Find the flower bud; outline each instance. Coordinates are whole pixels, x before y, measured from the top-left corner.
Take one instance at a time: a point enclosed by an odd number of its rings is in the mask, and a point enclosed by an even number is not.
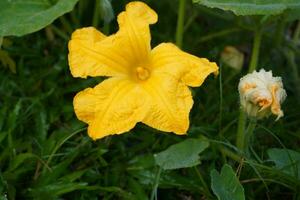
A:
[[[240,71],[242,68],[244,61],[244,54],[241,52],[236,48],[232,46],[226,46],[222,52],[221,55],[221,61],[223,62],[230,67],[236,70]]]
[[[268,72],[263,69],[262,68],[259,72],[255,71],[244,76],[240,80],[238,88],[240,96],[240,101],[242,109],[249,115],[247,116],[254,117],[260,119],[268,116],[272,113],[277,116],[277,120],[284,115],[281,109],[281,103],[285,100],[286,96],[286,92],[283,88],[281,77],[273,77],[272,71],[268,71]]]

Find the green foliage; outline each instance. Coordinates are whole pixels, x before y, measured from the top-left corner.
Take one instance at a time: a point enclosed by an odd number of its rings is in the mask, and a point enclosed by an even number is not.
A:
[[[16,65],[14,61],[9,55],[6,51],[2,50],[0,50],[0,61],[4,67],[8,67],[9,68],[11,72],[16,73]]]
[[[243,200],[245,199],[244,190],[243,188],[230,165],[225,164],[222,168],[220,175],[214,168],[211,172],[211,186],[213,191],[218,198],[220,200]]]
[[[207,6],[211,8],[218,8],[224,10],[229,10],[233,12],[237,15],[275,15],[280,14],[287,10],[294,10],[295,12],[299,12],[300,10],[300,2],[297,0],[288,0],[284,1],[278,0],[242,0],[244,1],[236,0],[192,0],[196,3],[198,3]]]
[[[275,167],[280,170],[281,170],[285,173],[290,175],[296,178],[300,179],[300,153],[289,149],[283,149],[273,148],[268,150],[267,152],[269,156],[271,161],[275,163]]]
[[[1,57],[0,68],[0,199],[9,200],[20,199],[24,200],[39,199],[47,200],[68,199],[76,200],[117,199],[140,200],[149,199],[154,190],[154,198],[166,200],[189,199],[203,199],[212,200],[217,198],[214,193],[221,199],[235,191],[243,199],[298,199],[300,195],[299,160],[300,119],[299,115],[300,105],[299,51],[300,21],[292,21],[298,17],[298,12],[292,12],[288,9],[279,15],[261,18],[261,16],[237,16],[219,9],[212,9],[186,1],[182,45],[184,50],[197,56],[204,57],[216,62],[220,67],[220,74],[216,77],[210,76],[201,87],[191,89],[193,95],[194,103],[190,116],[190,128],[187,135],[181,136],[160,132],[140,124],[129,133],[111,136],[95,141],[91,140],[86,133],[86,125],[78,120],[74,113],[72,102],[76,93],[87,87],[93,87],[104,79],[96,78],[82,80],[73,78],[70,73],[67,57],[68,53],[67,45],[71,34],[76,28],[94,25],[107,34],[113,34],[117,29],[116,14],[123,10],[128,0],[101,0],[93,1],[81,0],[75,5],[76,1],[66,0],[29,1],[21,0],[0,0],[0,35],[5,35],[0,51],[5,53],[5,62]],[[262,37],[258,63],[258,67],[273,71],[274,75],[281,76],[288,96],[282,108],[285,116],[276,122],[271,118],[258,121],[246,154],[235,147],[239,100],[237,88],[240,77],[247,73],[252,50],[254,33],[258,26],[261,31]],[[158,13],[159,19],[158,23],[151,26],[152,36],[152,46],[162,42],[174,42],[178,12],[178,2],[170,0],[158,1],[146,1]],[[241,72],[220,64],[220,56],[226,46],[232,46],[239,50],[245,57]],[[29,25],[25,22],[36,10],[42,11],[42,17],[32,21]],[[54,8],[62,8],[57,20],[46,13],[54,13]],[[16,3],[18,10],[7,17],[6,13],[12,12],[12,8],[4,6]],[[237,170],[239,179],[244,188],[244,197],[238,180],[230,166]],[[20,37],[5,36],[15,34],[20,29],[19,35],[39,30],[40,31]],[[4,24],[9,23],[11,32],[4,33]],[[8,62],[15,62],[15,72],[9,68]],[[40,2],[33,7],[29,2]],[[240,7],[244,8],[244,1],[240,1]],[[220,174],[215,170],[223,166]],[[285,8],[291,8],[290,4],[285,4]],[[267,8],[257,5],[259,10]],[[42,22],[38,27],[32,24]],[[277,149],[285,145],[286,149]],[[205,1],[211,4],[216,1]],[[262,1],[266,4],[272,1]],[[21,18],[18,13],[24,14]]]
[[[114,12],[112,7],[111,2],[110,0],[100,0],[100,13],[102,17],[102,18],[106,24],[111,22],[114,18]]]
[[[181,168],[192,167],[197,165],[200,164],[200,158],[198,154],[205,150],[209,145],[209,142],[203,140],[197,139],[187,139],[182,142],[178,143],[171,146],[167,149],[166,150],[154,155],[155,160],[156,164],[166,170],[171,169],[177,169]]]
[[[0,3],[0,37],[7,36],[20,36],[37,31],[52,23],[55,19],[66,13],[71,11],[78,0],[60,0],[53,2],[50,0],[45,1],[37,0],[23,1],[25,0],[16,0],[12,1],[8,0],[2,0]]]

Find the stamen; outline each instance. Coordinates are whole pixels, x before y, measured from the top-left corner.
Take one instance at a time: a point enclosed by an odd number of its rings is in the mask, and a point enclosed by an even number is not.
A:
[[[150,73],[148,69],[143,67],[137,67],[136,70],[137,77],[138,79],[143,81],[148,79],[150,75]]]

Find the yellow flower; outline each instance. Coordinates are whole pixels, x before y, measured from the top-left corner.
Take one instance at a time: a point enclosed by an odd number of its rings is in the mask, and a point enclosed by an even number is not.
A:
[[[242,109],[251,117],[255,117],[259,119],[269,116],[272,113],[277,116],[277,120],[284,115],[281,109],[281,103],[285,100],[287,96],[282,83],[281,77],[273,77],[272,71],[266,72],[263,68],[258,72],[254,71],[241,78],[238,88],[240,95],[240,100]]]
[[[75,31],[69,43],[69,63],[72,75],[76,77],[86,78],[88,76],[105,76],[110,77],[92,89],[88,88],[78,93],[74,99],[74,109],[77,116],[81,121],[88,123],[88,135],[94,139],[98,139],[108,135],[124,133],[132,129],[139,121],[154,128],[164,131],[179,134],[185,134],[189,126],[189,113],[193,103],[191,92],[187,86],[199,87],[208,75],[213,72],[217,73],[218,69],[217,65],[203,58],[199,58],[184,52],[171,43],[163,43],[151,50],[149,25],[157,22],[157,14],[143,2],[132,2],[127,4],[126,11],[121,12],[118,16],[119,31],[111,36],[106,36],[92,27],[84,28]]]

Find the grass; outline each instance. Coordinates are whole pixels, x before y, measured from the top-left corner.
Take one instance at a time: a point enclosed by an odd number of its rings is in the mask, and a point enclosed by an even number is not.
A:
[[[98,15],[92,12],[93,2],[81,0],[72,12],[55,21],[52,25],[38,32],[21,37],[10,37],[4,38],[2,49],[7,51],[16,64],[16,74],[0,64],[0,195],[0,199],[72,199],[76,200],[89,199],[149,199],[153,190],[157,186],[157,198],[166,200],[177,199],[216,199],[210,188],[210,172],[213,168],[218,170],[226,163],[233,166],[244,188],[247,199],[299,199],[300,180],[293,174],[288,174],[274,166],[267,154],[267,150],[274,147],[291,149],[299,152],[300,124],[300,109],[297,73],[299,64],[299,53],[298,38],[290,39],[298,33],[297,22],[285,20],[284,16],[273,17],[262,27],[262,40],[258,63],[258,68],[272,69],[274,74],[282,77],[288,96],[283,106],[285,116],[276,123],[273,118],[259,121],[250,144],[250,153],[245,155],[235,147],[236,134],[239,112],[239,103],[237,87],[240,77],[248,72],[254,35],[254,25],[259,22],[260,17],[237,17],[230,13],[194,5],[187,1],[182,48],[186,51],[217,62],[221,68],[221,74],[217,77],[210,76],[202,87],[192,89],[195,103],[190,115],[191,125],[187,136],[178,136],[157,131],[141,124],[127,134],[112,136],[94,142],[86,135],[86,125],[77,120],[73,110],[72,99],[77,92],[87,87],[95,86],[102,78],[76,79],[71,76],[67,61],[67,45],[71,32],[80,27],[98,24],[99,29],[104,28],[111,33],[117,30],[116,19],[107,25],[98,19],[92,18]],[[154,182],[159,170],[154,162],[153,154],[164,150],[168,147],[189,137],[193,138],[206,137],[212,145],[201,155],[201,164],[196,167],[169,171],[161,171],[159,180]],[[159,23],[151,27],[153,46],[164,41],[175,42],[177,4],[170,0],[164,1],[147,1],[159,14]],[[219,56],[224,47],[230,45],[237,46],[245,55],[246,59],[242,70],[238,72],[221,63]],[[113,2],[115,13],[123,10],[126,0]]]

